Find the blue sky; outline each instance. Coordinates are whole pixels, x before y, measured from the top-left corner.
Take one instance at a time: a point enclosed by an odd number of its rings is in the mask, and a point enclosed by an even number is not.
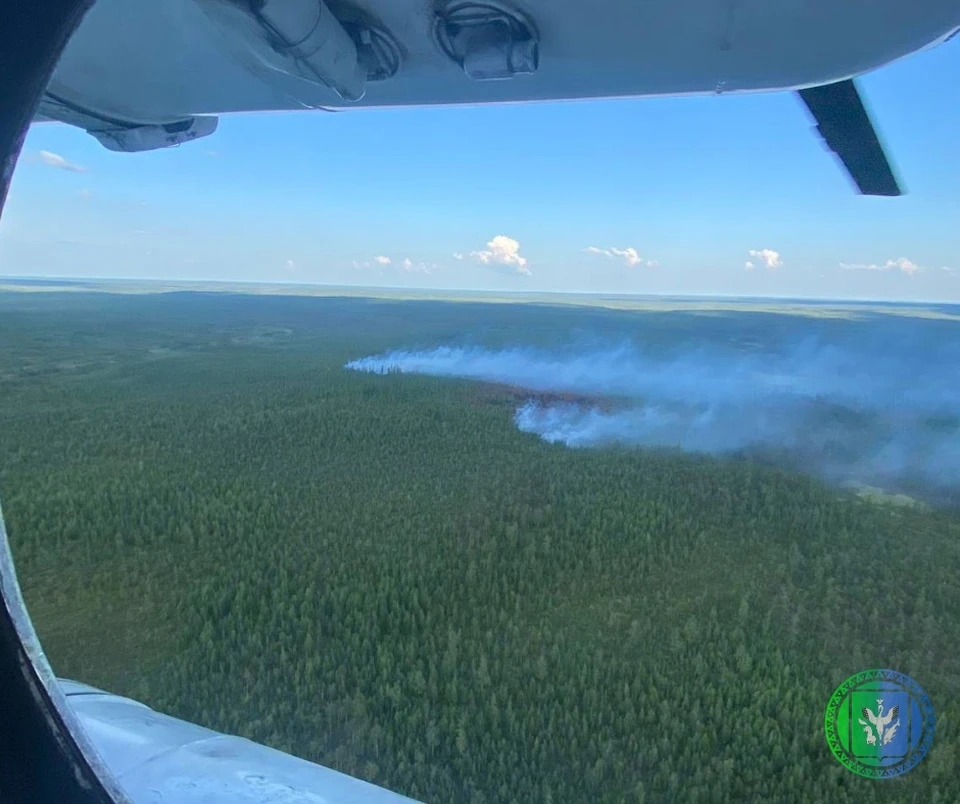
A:
[[[0,275],[78,276],[270,281],[413,287],[785,296],[960,301],[960,105],[956,103],[955,77],[960,74],[960,40],[887,66],[861,79],[866,100],[908,193],[897,199],[857,197],[832,155],[824,150],[799,102],[791,94],[603,101],[492,107],[242,115],[223,118],[215,135],[175,149],[137,154],[110,153],[84,132],[61,125],[36,125],[28,136],[0,228]]]

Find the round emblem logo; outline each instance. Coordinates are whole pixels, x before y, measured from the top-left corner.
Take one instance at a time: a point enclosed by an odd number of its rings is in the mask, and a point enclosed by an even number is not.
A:
[[[908,772],[922,760],[930,748],[934,737],[935,717],[929,696],[912,678],[891,669],[873,669],[860,672],[844,681],[831,696],[825,715],[826,739],[834,756],[849,770],[864,777],[879,779],[896,777]]]

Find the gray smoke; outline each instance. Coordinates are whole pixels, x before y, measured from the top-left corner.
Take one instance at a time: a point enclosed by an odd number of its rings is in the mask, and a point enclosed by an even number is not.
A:
[[[860,483],[917,491],[917,486],[960,488],[960,349],[956,340],[922,341],[885,330],[882,338],[866,327],[856,338],[845,337],[838,343],[812,337],[764,347],[686,343],[678,350],[646,349],[635,341],[569,346],[554,349],[530,348],[441,347],[422,351],[398,351],[353,361],[347,368],[376,372],[394,371],[502,383],[528,390],[532,397],[515,412],[518,429],[572,447],[623,445],[678,448],[693,452],[765,456],[815,472],[835,482]],[[576,395],[576,401],[543,400],[545,393]]]

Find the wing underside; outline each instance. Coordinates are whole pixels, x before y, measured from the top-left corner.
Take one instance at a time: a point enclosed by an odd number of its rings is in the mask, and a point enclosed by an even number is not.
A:
[[[954,0],[873,0],[867,15],[860,4],[818,0],[754,3],[734,8],[725,0],[675,0],[671,2],[584,3],[580,0],[351,0],[98,0],[65,50],[39,111],[41,117],[80,126],[112,150],[139,151],[179,144],[214,132],[217,115],[239,112],[503,103],[596,98],[632,98],[798,90],[827,144],[836,153],[863,194],[899,195],[899,186],[851,78],[947,39],[960,25],[960,8]]]

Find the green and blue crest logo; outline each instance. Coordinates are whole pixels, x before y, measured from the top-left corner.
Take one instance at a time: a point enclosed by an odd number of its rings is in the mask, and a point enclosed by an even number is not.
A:
[[[834,756],[849,770],[864,777],[879,779],[900,776],[915,767],[927,753],[934,738],[935,718],[931,701],[922,688],[910,677],[890,669],[873,669],[863,671],[847,679],[832,695],[825,713],[826,739]]]

